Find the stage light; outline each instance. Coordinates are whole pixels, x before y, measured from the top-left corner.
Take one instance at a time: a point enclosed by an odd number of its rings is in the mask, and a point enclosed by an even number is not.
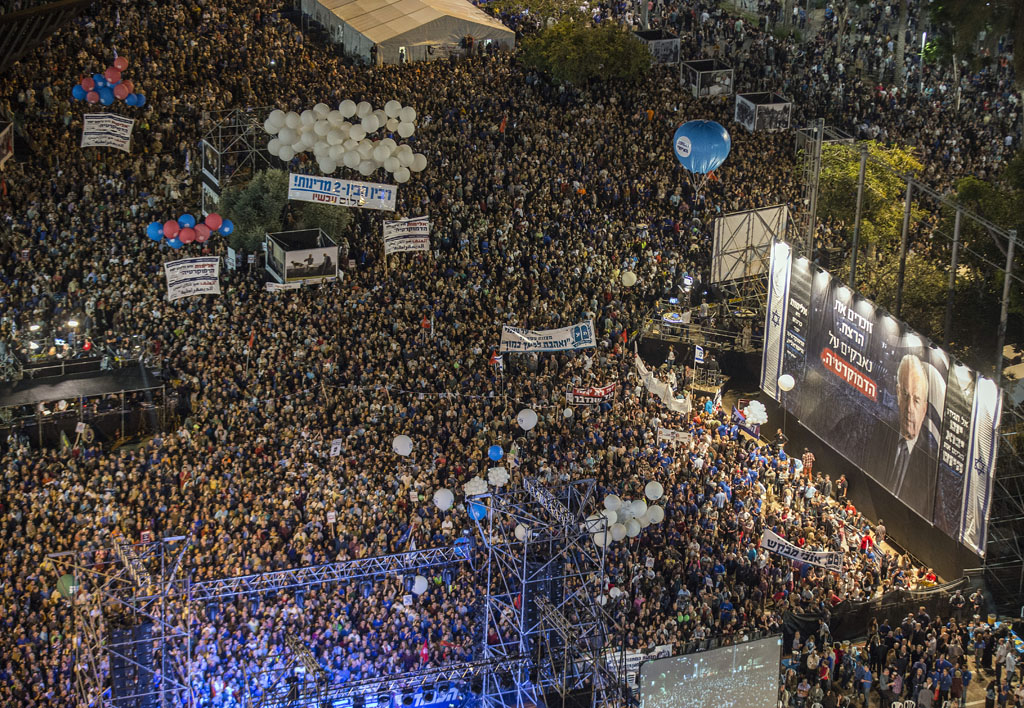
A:
[[[73,319],[69,319],[67,322],[68,327],[73,328],[77,328],[79,324],[78,320]]]
[[[32,332],[36,332],[40,330],[41,326],[38,324],[33,324],[29,326],[29,330]]]

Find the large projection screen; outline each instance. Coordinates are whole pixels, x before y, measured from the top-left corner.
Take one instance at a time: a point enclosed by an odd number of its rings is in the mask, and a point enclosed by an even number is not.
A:
[[[645,662],[640,670],[641,708],[732,708],[775,708],[778,703],[782,641],[780,636],[768,638],[708,651]]]
[[[818,437],[866,473],[922,518],[980,555],[984,555],[1001,404],[998,384],[956,361],[937,346],[803,258],[794,257],[790,245],[779,242],[772,246],[761,387]],[[781,392],[776,382],[783,373],[792,375],[796,384],[790,392]]]

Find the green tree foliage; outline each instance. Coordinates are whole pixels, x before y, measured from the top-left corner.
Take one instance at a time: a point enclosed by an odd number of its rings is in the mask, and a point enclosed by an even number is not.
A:
[[[554,79],[578,85],[584,85],[592,80],[617,79],[635,79],[650,69],[652,57],[646,45],[631,32],[617,23],[603,22],[595,26],[577,17],[568,16],[523,42],[522,62],[528,67],[551,75]]]
[[[331,205],[297,202],[292,202],[291,221],[286,225],[284,220],[285,210],[289,203],[287,196],[288,186],[288,176],[286,172],[272,169],[256,173],[248,183],[227,189],[221,198],[219,207],[221,212],[235,223],[236,229],[229,239],[229,244],[234,248],[252,252],[258,249],[265,234],[290,229],[319,228],[334,239],[339,239],[350,226],[353,218],[348,208]]]
[[[909,149],[897,146],[888,149],[875,141],[867,143],[870,158],[867,163],[859,244],[867,250],[871,260],[898,247],[901,232],[906,182],[898,175],[903,174],[916,176],[922,171],[922,164]],[[821,213],[843,221],[852,229],[855,219],[860,156],[859,149],[853,146],[837,144],[823,145],[819,200]],[[922,213],[911,213],[915,221],[922,219]]]

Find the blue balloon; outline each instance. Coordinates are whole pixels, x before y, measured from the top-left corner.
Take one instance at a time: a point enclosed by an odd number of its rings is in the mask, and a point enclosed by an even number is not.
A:
[[[105,84],[107,83],[103,74],[97,73],[92,76],[95,86],[95,90],[107,85]]]
[[[194,227],[196,223],[195,219],[192,215],[188,214],[183,214],[177,219],[179,227],[184,228],[190,228]]]
[[[159,241],[164,238],[163,229],[163,225],[158,222],[151,222],[147,228],[147,236],[154,241]]]
[[[675,132],[673,140],[673,148],[676,156],[682,166],[692,173],[703,175],[713,171],[723,164],[731,150],[731,139],[727,130],[716,121],[696,120],[682,124]]]
[[[83,100],[86,98],[87,92],[80,84],[76,84],[72,90],[72,96],[77,100]]]
[[[137,102],[138,98],[136,94],[132,93],[125,98],[125,103],[130,106],[134,106],[138,105]]]
[[[468,510],[469,516],[473,519],[478,521],[484,519],[486,516],[487,510],[485,506],[478,502],[471,502]]]
[[[502,447],[499,445],[491,445],[488,451],[489,458],[493,461],[497,462],[497,461],[501,460],[504,454]]]
[[[105,87],[99,90],[100,103],[105,106],[108,106],[113,104],[115,98],[112,89]]]
[[[136,93],[136,102],[137,106],[141,107],[145,105],[146,99],[144,95]]]
[[[177,238],[167,240],[167,244],[172,248],[176,250],[180,249],[184,244]]]
[[[219,229],[216,229],[223,235],[229,235],[235,230],[235,226],[231,220],[224,219]]]

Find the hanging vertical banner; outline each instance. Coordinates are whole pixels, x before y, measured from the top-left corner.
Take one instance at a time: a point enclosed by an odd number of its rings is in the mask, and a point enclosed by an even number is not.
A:
[[[430,251],[430,223],[428,218],[409,218],[404,220],[383,221],[383,233],[385,256],[394,253]]]
[[[130,153],[131,136],[135,120],[115,114],[99,113],[88,113],[83,115],[83,127],[81,143],[80,147],[112,147]]]

